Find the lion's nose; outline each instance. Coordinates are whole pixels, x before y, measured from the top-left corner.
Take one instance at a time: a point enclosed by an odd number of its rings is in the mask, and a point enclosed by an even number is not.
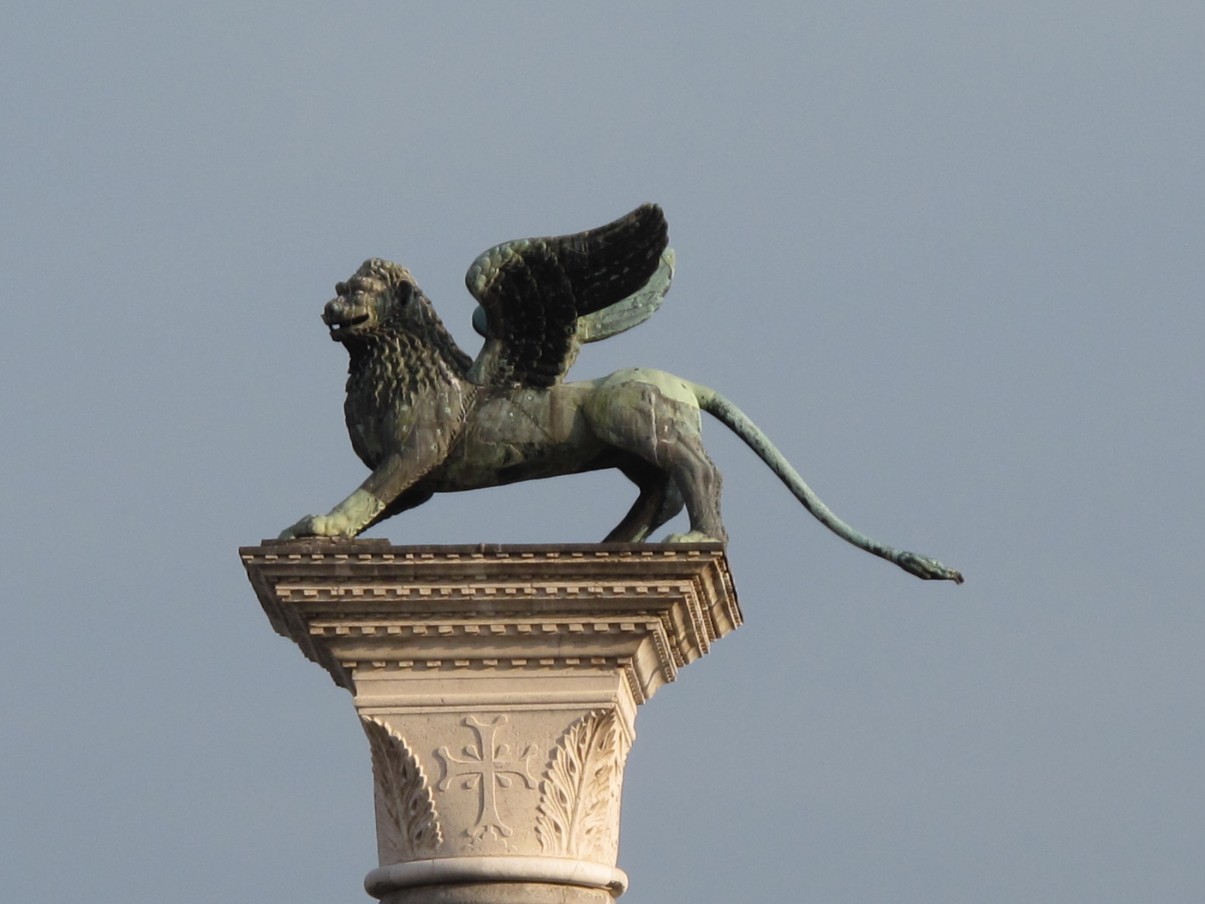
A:
[[[346,306],[341,298],[335,298],[328,302],[324,307],[322,317],[323,322],[329,327],[341,321],[346,313]]]

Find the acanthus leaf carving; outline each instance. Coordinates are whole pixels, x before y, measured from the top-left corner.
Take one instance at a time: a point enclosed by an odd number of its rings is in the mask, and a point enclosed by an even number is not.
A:
[[[378,845],[379,858],[382,865],[412,860],[435,852],[444,839],[432,792],[423,769],[404,739],[384,724],[370,717],[363,717],[362,723],[370,745],[376,790]]]
[[[543,849],[547,854],[578,857],[613,863],[617,853],[618,814],[624,753],[616,711],[589,712],[571,725],[560,738],[540,783],[541,798],[537,808],[536,832]]]

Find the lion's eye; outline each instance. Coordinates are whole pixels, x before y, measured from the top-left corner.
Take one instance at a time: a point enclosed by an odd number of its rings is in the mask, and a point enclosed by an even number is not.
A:
[[[344,297],[348,294],[348,285],[344,282],[338,282],[335,287],[335,289],[337,296]]]

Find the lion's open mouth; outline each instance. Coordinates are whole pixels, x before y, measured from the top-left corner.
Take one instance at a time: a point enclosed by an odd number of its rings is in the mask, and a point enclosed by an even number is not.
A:
[[[354,328],[363,324],[370,319],[369,314],[365,313],[360,315],[348,318],[344,320],[335,322],[329,324],[329,329],[333,338],[337,338],[338,334],[354,331]]]

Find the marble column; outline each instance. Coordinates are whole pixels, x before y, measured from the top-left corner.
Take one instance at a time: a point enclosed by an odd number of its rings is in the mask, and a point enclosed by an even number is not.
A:
[[[616,867],[623,768],[634,734],[635,708],[742,621],[723,549],[719,544],[396,547],[385,541],[270,541],[240,551],[252,583],[272,626],[350,691],[368,741],[373,765],[379,866],[365,878],[366,890],[386,904],[497,904],[527,902],[607,904],[627,887],[626,875]]]

